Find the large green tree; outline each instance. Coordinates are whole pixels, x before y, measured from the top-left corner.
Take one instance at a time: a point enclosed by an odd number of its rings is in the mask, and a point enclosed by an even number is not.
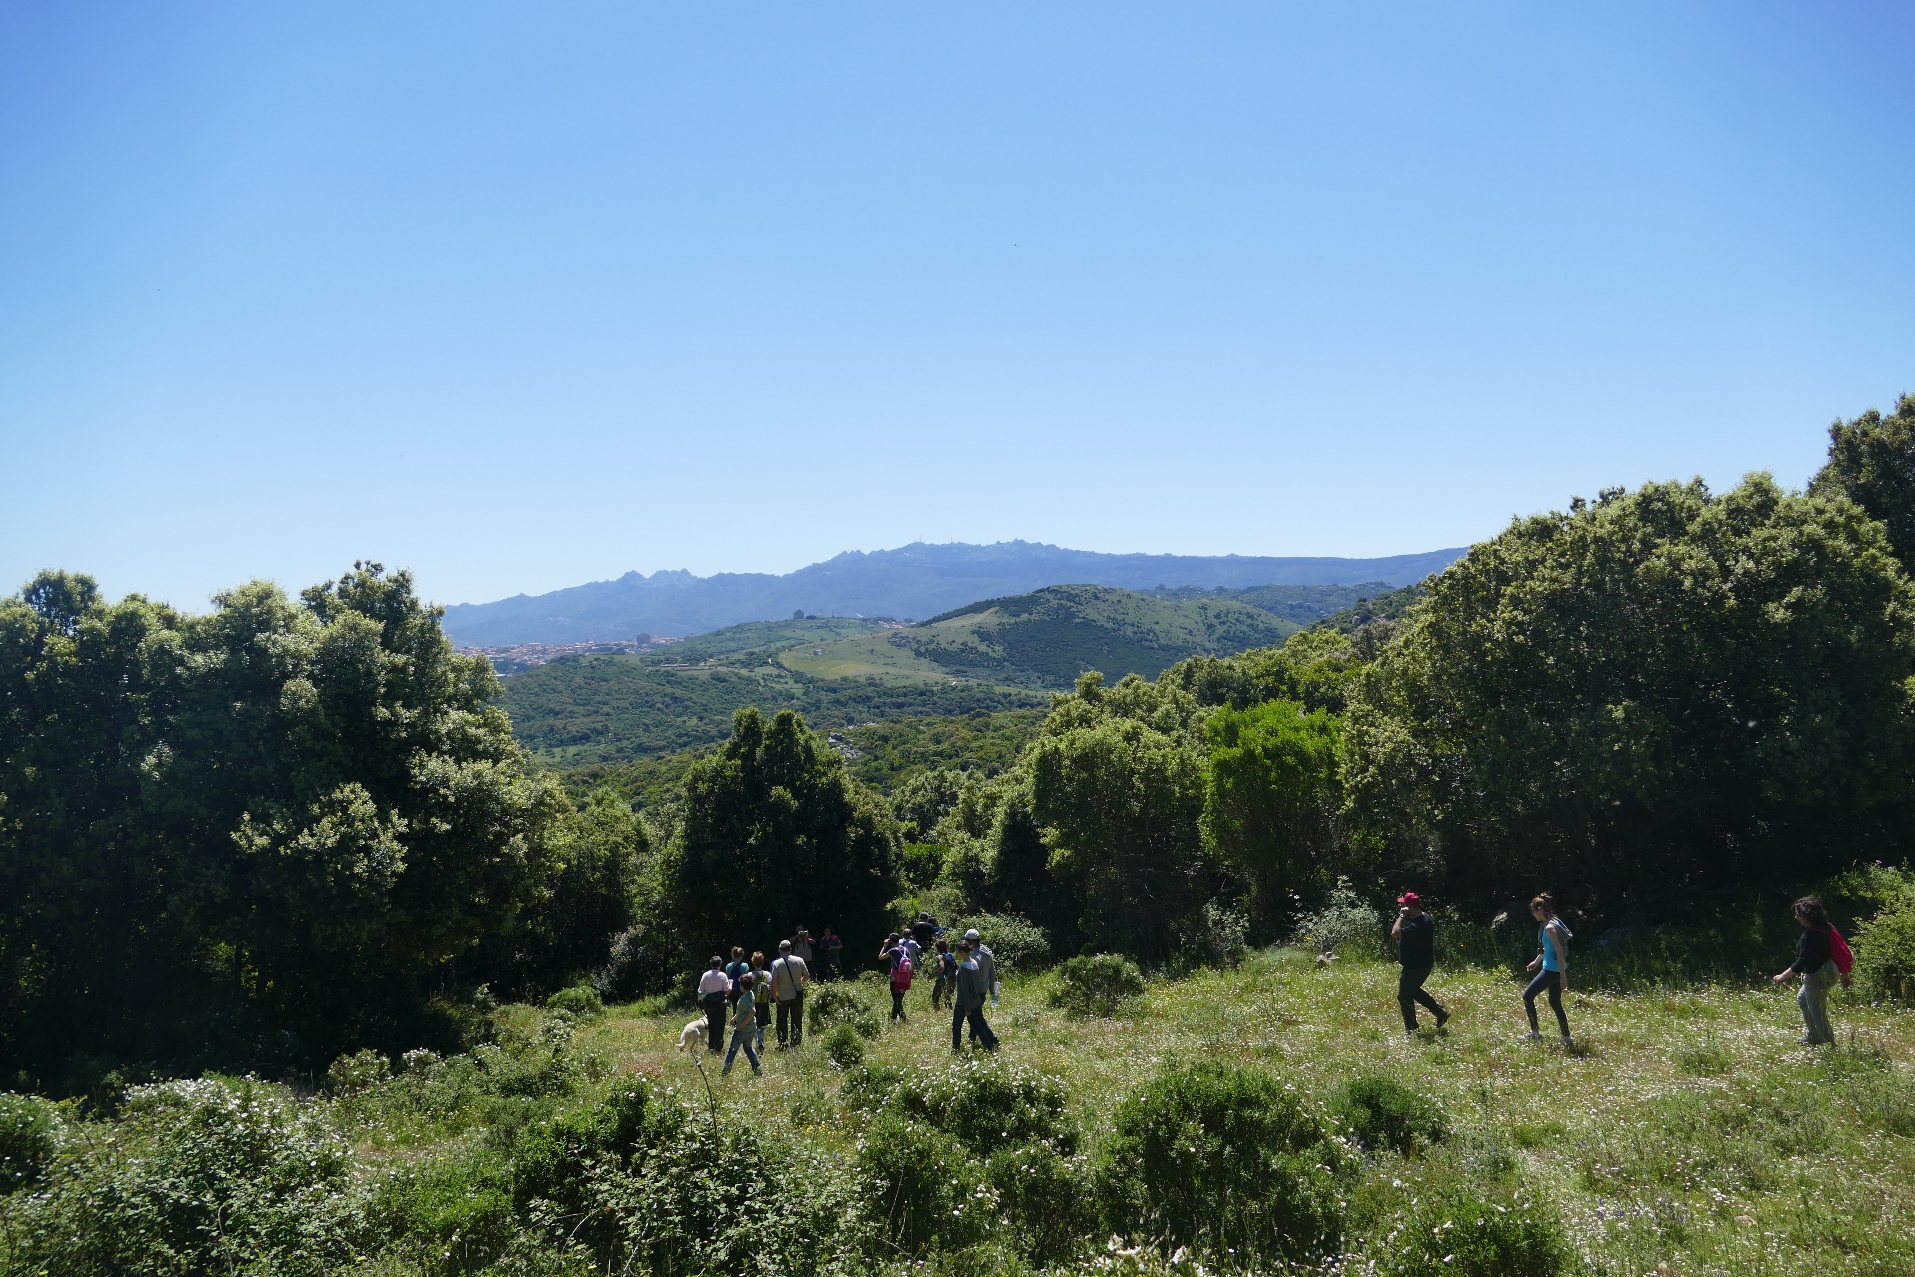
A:
[[[736,944],[775,953],[776,942],[802,923],[818,935],[826,923],[838,928],[852,954],[876,949],[888,920],[887,907],[900,890],[896,869],[900,843],[896,824],[880,799],[846,774],[842,760],[790,711],[781,711],[768,723],[755,708],[736,712],[732,736],[721,752],[694,765],[684,780],[680,830],[665,854],[662,922],[676,931],[686,956],[693,962]]]
[[[1786,494],[1764,475],[1717,496],[1698,482],[1605,492],[1597,502],[1519,521],[1442,574],[1362,681],[1349,713],[1345,772],[1359,813],[1401,867],[1448,879],[1450,891],[1482,902],[1505,901],[1547,886],[1593,914],[1669,916],[1730,895],[1810,879],[1864,855],[1900,856],[1906,847],[1915,746],[1910,677],[1915,674],[1915,600],[1882,524],[1849,499]]]
[[[7,1058],[37,1069],[59,1069],[63,1056],[164,1059],[255,1057],[303,1064],[343,1043],[415,1044],[434,973],[539,895],[559,853],[550,835],[564,802],[553,784],[532,777],[495,699],[499,685],[485,660],[456,656],[407,576],[368,563],[293,600],[259,582],[217,596],[208,615],[186,616],[136,597],[108,606],[88,578],[46,572],[0,608],[0,812],[0,938],[10,970]]]
[[[1204,829],[1217,855],[1237,872],[1246,887],[1252,919],[1262,934],[1275,938],[1300,899],[1322,886],[1340,848],[1338,763],[1341,722],[1326,710],[1307,712],[1295,701],[1273,700],[1242,710],[1220,710],[1207,721],[1210,749]]]
[[[1899,399],[1894,413],[1886,417],[1873,408],[1852,421],[1837,420],[1831,427],[1828,459],[1809,487],[1812,495],[1847,496],[1885,525],[1893,549],[1906,568],[1915,562],[1915,396],[1904,395]]]
[[[1205,794],[1201,711],[1190,694],[1130,676],[1108,689],[1094,672],[1081,677],[1072,696],[1061,699],[1024,760],[1031,774],[1032,813],[1045,831],[1053,873],[1080,894],[1080,931],[1094,946],[1156,960],[1173,956],[1216,885],[1199,829]]]

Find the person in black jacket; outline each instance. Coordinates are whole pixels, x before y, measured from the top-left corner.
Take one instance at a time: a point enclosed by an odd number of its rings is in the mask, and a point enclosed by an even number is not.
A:
[[[1797,942],[1795,962],[1771,978],[1774,984],[1784,984],[1793,974],[1802,976],[1802,986],[1798,994],[1798,1002],[1806,1027],[1806,1035],[1799,1041],[1804,1045],[1833,1044],[1834,1038],[1827,1011],[1827,992],[1840,976],[1833,957],[1830,933],[1832,925],[1823,903],[1815,896],[1806,896],[1794,902],[1793,913],[1802,930]]]
[[[1390,932],[1399,943],[1399,958],[1402,968],[1399,983],[1399,1002],[1407,1033],[1414,1034],[1418,1027],[1416,1006],[1420,1003],[1434,1014],[1436,1027],[1442,1029],[1450,1014],[1422,987],[1433,968],[1433,919],[1423,909],[1418,893],[1411,891],[1399,896],[1400,913]]]

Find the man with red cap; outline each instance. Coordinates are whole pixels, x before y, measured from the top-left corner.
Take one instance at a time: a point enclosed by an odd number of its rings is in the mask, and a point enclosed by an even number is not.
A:
[[[1399,1001],[1407,1033],[1414,1034],[1418,1027],[1416,1007],[1419,1003],[1434,1013],[1436,1028],[1441,1029],[1450,1015],[1422,986],[1433,969],[1433,920],[1423,909],[1419,895],[1412,890],[1399,897],[1400,912],[1390,932],[1399,942],[1399,958],[1402,968],[1399,983]]]

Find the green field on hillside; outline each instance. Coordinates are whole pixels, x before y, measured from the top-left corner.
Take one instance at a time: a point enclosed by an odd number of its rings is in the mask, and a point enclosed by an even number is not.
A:
[[[1175,662],[1193,654],[1225,655],[1280,642],[1301,627],[1244,603],[1203,593],[1188,599],[1159,597],[1106,587],[1072,585],[1051,587],[1025,595],[982,601],[911,627],[788,650],[779,658],[787,667],[816,677],[881,676],[904,680],[971,679],[1022,687],[1064,689],[1086,670],[1101,670],[1111,683],[1132,672],[1151,678]]]

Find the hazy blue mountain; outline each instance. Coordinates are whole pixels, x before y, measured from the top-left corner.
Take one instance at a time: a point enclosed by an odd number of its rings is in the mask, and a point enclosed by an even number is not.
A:
[[[869,553],[851,551],[787,574],[722,574],[700,578],[684,570],[637,573],[534,596],[521,595],[490,603],[449,606],[444,627],[457,643],[480,646],[628,639],[640,633],[687,636],[745,622],[787,619],[798,609],[810,614],[923,619],[981,599],[1022,594],[1058,584],[1092,584],[1147,591],[1159,587],[1241,588],[1264,585],[1349,585],[1379,582],[1401,587],[1442,569],[1465,553],[1461,548],[1373,559],[1106,554],[1015,541],[986,545],[920,543]]]

